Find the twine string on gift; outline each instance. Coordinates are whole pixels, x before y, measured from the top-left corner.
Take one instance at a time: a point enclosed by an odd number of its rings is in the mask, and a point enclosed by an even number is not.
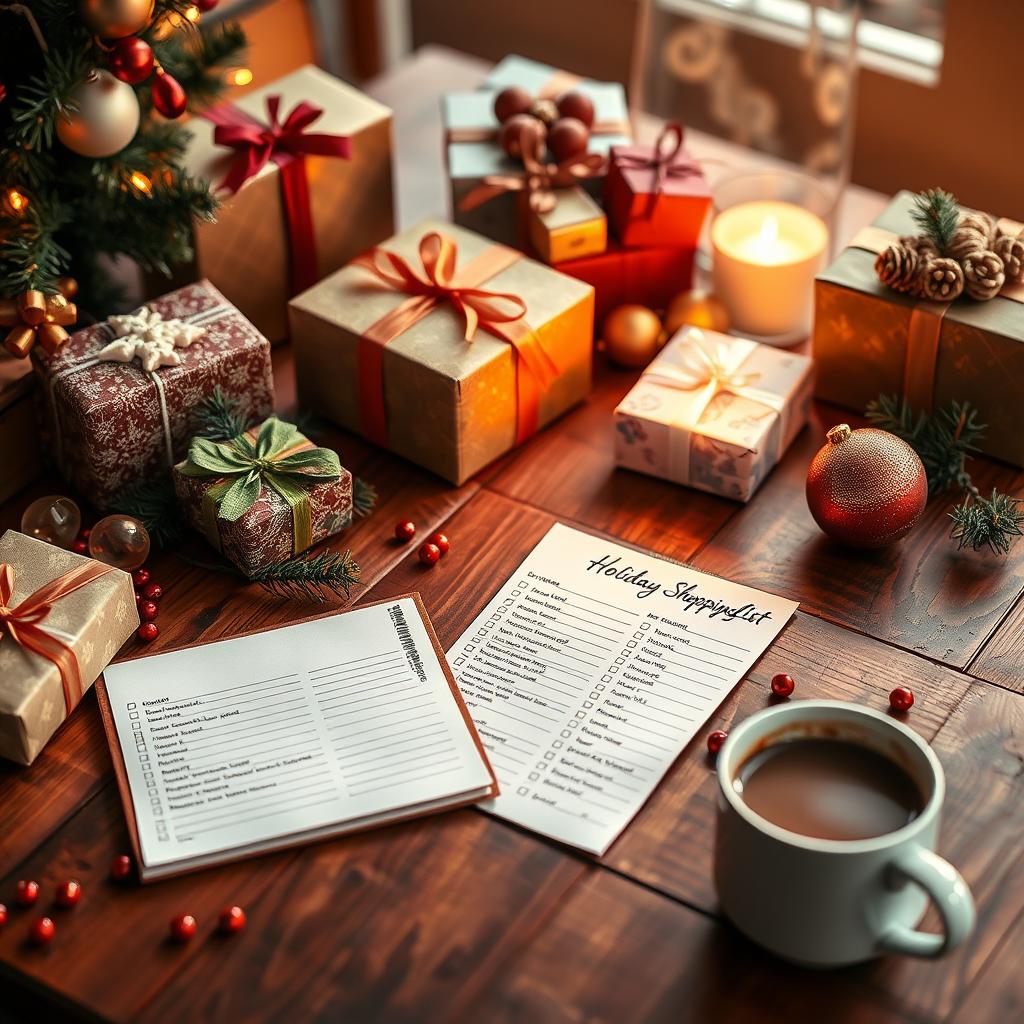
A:
[[[324,110],[307,101],[300,101],[285,118],[281,116],[281,96],[276,94],[266,97],[267,121],[263,123],[232,104],[221,104],[201,114],[215,125],[214,142],[234,150],[230,168],[218,187],[234,194],[270,161],[278,165],[281,190],[289,236],[292,291],[296,293],[309,287],[319,279],[315,238],[305,157],[311,155],[348,159],[351,155],[352,144],[349,136],[310,132],[306,130],[323,114]]]
[[[253,507],[266,486],[276,492],[287,504],[292,519],[293,555],[301,552],[312,545],[312,522],[308,486],[315,483],[339,480],[341,473],[340,460],[333,450],[316,447],[292,425],[270,416],[258,429],[254,428],[222,443],[199,437],[192,439],[187,460],[179,471],[186,477],[220,479],[203,493],[203,513],[204,531],[212,544],[220,550],[219,518],[234,523]]]
[[[464,322],[464,340],[470,343],[480,327],[514,348],[516,391],[516,444],[538,430],[540,394],[558,377],[558,368],[525,318],[528,306],[520,296],[481,288],[482,284],[523,257],[521,253],[495,244],[458,269],[456,241],[435,231],[421,237],[418,248],[421,267],[417,268],[399,254],[376,247],[353,262],[371,273],[380,285],[409,296],[362,333],[357,356],[362,430],[375,443],[387,445],[387,428],[383,375],[383,353],[386,346],[443,302],[451,305]]]
[[[59,671],[64,699],[65,715],[69,714],[81,698],[83,690],[80,668],[76,654],[67,644],[42,628],[40,624],[46,620],[56,602],[98,578],[114,570],[112,566],[90,560],[44,585],[16,605],[11,605],[16,581],[15,567],[8,563],[0,563],[0,642],[6,632],[19,646],[52,662]]]
[[[700,166],[683,152],[684,130],[679,122],[668,122],[658,136],[650,155],[626,152],[616,153],[616,159],[621,167],[632,170],[651,170],[652,178],[647,188],[648,198],[643,216],[648,219],[652,216],[659,197],[669,179],[699,178],[703,175]]]

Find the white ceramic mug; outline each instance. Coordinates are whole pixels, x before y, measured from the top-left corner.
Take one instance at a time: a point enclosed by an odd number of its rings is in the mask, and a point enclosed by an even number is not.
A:
[[[779,956],[804,965],[822,967],[846,965],[889,953],[938,958],[965,940],[974,926],[975,912],[971,893],[958,871],[934,853],[945,786],[943,771],[933,751],[915,732],[882,713],[840,701],[793,701],[757,712],[734,728],[717,756],[719,792],[715,857],[715,878],[722,910],[743,934]],[[746,806],[734,783],[742,764],[757,750],[780,741],[809,737],[848,740],[875,750],[904,768],[918,786],[925,802],[922,812],[905,826],[879,837],[847,841],[814,838],[781,828]],[[917,930],[930,898],[942,916],[942,934]]]

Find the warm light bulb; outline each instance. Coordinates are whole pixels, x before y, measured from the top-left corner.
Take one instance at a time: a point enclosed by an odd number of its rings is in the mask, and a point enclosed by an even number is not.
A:
[[[28,205],[28,200],[25,195],[14,189],[10,189],[7,194],[7,201],[9,206],[14,213],[21,213]]]
[[[152,187],[150,179],[145,175],[137,171],[133,171],[130,176],[129,179],[134,188],[147,195],[151,195]]]
[[[231,82],[235,85],[242,86],[250,84],[253,80],[253,73],[249,68],[243,67],[234,70],[230,75]]]
[[[184,13],[185,18],[192,23],[198,22],[200,15],[200,11],[198,7],[193,5],[187,8]]]
[[[778,219],[774,216],[767,216],[762,223],[759,235],[759,241],[761,245],[767,249],[774,247],[778,240],[779,230]]]

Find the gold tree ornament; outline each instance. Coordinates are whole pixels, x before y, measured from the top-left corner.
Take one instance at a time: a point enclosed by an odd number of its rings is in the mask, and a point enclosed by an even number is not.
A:
[[[11,328],[4,341],[4,346],[14,357],[26,358],[34,345],[38,344],[51,355],[70,338],[65,328],[73,324],[77,318],[77,308],[60,293],[48,295],[38,290],[28,290],[14,299],[0,299],[0,326]]]
[[[137,34],[149,26],[154,12],[154,0],[82,0],[80,7],[80,16],[87,27],[98,36],[106,39],[121,38]]]

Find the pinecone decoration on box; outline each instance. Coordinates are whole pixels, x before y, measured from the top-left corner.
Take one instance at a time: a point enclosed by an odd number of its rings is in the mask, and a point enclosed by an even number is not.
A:
[[[996,231],[995,220],[987,214],[977,211],[969,211],[961,214],[957,228],[953,235],[947,254],[962,264],[967,257],[979,251],[990,250],[995,240]]]
[[[1012,283],[1018,283],[1024,280],[1024,238],[1004,233],[999,235],[994,244],[993,250],[1003,262],[1006,280]]]
[[[875,264],[876,274],[882,282],[894,290],[907,293],[916,291],[918,276],[921,269],[921,263],[916,246],[907,243],[901,239],[899,243],[893,244],[878,255]]]
[[[960,296],[965,287],[965,273],[957,261],[948,257],[940,257],[926,261],[923,265],[918,278],[918,286],[922,296],[933,301],[951,302]]]
[[[985,301],[995,297],[1001,289],[1005,281],[1005,271],[1003,261],[995,252],[986,249],[969,254],[963,261],[963,288],[971,298],[981,301]]]

